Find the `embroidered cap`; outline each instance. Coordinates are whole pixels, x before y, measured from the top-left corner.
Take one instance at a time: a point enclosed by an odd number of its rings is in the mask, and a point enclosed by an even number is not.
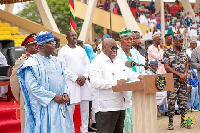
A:
[[[150,61],[150,65],[158,65],[158,61],[155,59],[154,59]]]
[[[51,31],[44,31],[46,32],[42,31],[40,33],[36,34],[36,36],[37,44],[40,45],[45,44],[49,42],[54,41],[54,39],[53,35]]]
[[[152,39],[157,38],[155,37],[160,37],[160,34],[158,33],[154,34],[153,33]]]
[[[125,28],[124,27],[120,33],[119,31],[119,37],[122,38],[128,36],[132,36],[132,31],[129,29]]]
[[[183,35],[181,34],[176,34],[173,36],[173,40],[183,40]]]

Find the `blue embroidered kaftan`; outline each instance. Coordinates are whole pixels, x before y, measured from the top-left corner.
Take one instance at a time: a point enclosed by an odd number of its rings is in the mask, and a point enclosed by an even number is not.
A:
[[[49,58],[39,55],[41,54],[36,54],[31,56],[20,66],[18,70],[17,75],[19,79],[21,88],[25,102],[25,127],[24,132],[27,133],[74,133],[73,124],[68,112],[66,104],[60,104],[56,103],[53,99],[57,93],[58,94],[63,95],[63,93],[68,93],[66,77],[65,71],[65,67],[64,63],[57,58],[52,56]]]

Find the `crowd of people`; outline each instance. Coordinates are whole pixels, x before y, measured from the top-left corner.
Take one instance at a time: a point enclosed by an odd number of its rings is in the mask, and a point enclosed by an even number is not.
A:
[[[200,33],[200,8],[198,13],[196,13],[194,18],[193,19],[189,12],[185,12],[184,8],[180,6],[180,4],[178,0],[176,0],[175,3],[169,2],[171,3],[165,4],[165,34],[173,34],[171,35],[178,34],[183,34],[187,38],[197,37]],[[152,40],[152,35],[156,33],[161,31],[161,29],[160,12],[156,13],[155,12],[155,4],[153,0],[150,3],[148,7],[144,4],[141,5],[139,0],[127,0],[129,6],[131,11],[137,22],[148,26],[153,28],[153,30],[147,30],[145,36],[145,40]],[[110,11],[112,13],[116,14],[121,15],[120,8],[116,0],[106,0],[103,4],[101,0],[100,1],[97,5],[98,8],[103,9],[106,11]],[[172,14],[171,12],[170,14],[170,8],[173,7],[179,8],[176,13]],[[83,1],[85,0],[81,1],[88,4],[89,1]]]
[[[124,28],[119,34],[120,39],[118,43],[107,34],[103,35],[103,41],[99,38],[94,39],[95,46],[93,49],[90,44],[86,44],[82,41],[77,39],[77,34],[73,31],[68,31],[66,37],[68,44],[64,45],[55,55],[55,49],[59,47],[59,39],[53,36],[50,31],[41,32],[37,34],[33,33],[26,37],[22,44],[26,49],[27,53],[19,58],[16,62],[11,75],[11,86],[14,97],[20,101],[22,129],[23,132],[63,132],[74,133],[73,117],[75,105],[79,104],[81,113],[81,125],[80,129],[82,133],[90,131],[95,131],[98,133],[103,133],[120,132],[129,133],[133,131],[132,114],[132,92],[113,92],[112,87],[118,84],[119,79],[123,83],[126,81],[135,81],[142,80],[142,75],[162,74],[167,73],[173,73],[174,83],[174,91],[168,92],[163,91],[156,94],[156,98],[159,112],[168,114],[169,120],[168,130],[173,130],[173,117],[177,109],[181,115],[181,127],[185,127],[184,119],[188,109],[193,108],[193,112],[199,110],[199,93],[198,89],[199,67],[199,62],[200,54],[197,45],[197,40],[191,40],[189,49],[183,49],[183,42],[184,36],[181,34],[175,34],[173,37],[170,33],[165,35],[165,43],[164,45],[159,33],[152,34],[153,43],[147,50],[141,47],[140,34],[141,33]],[[125,61],[134,61],[139,64],[149,64],[152,69],[147,70],[142,66],[136,66],[129,68],[125,66]],[[0,64],[4,65],[2,59]]]

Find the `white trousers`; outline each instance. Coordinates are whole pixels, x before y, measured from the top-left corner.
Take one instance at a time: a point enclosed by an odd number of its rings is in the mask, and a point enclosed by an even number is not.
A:
[[[89,114],[89,101],[85,100],[81,101],[80,103],[78,103],[80,106],[81,120],[81,127],[80,129],[81,133],[86,133],[88,132],[88,128]],[[76,105],[78,104],[70,104],[68,108],[69,110],[70,115],[72,119],[73,122],[73,117],[75,106]]]
[[[95,117],[95,113],[92,109],[90,116],[91,116],[91,121],[92,123],[96,123]]]
[[[0,86],[0,97],[5,98],[7,98],[8,86],[8,85],[4,86]]]

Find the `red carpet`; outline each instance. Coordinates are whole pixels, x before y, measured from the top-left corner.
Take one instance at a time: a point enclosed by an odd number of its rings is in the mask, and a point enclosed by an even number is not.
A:
[[[0,133],[20,133],[21,131],[20,113],[20,106],[18,101],[17,100],[15,105],[13,100],[12,100],[9,102],[7,102],[7,99],[0,99]],[[75,133],[80,133],[81,119],[80,110],[80,106],[78,105],[76,105],[75,108],[73,120],[74,121]]]
[[[14,105],[14,101],[9,102],[8,103],[6,99],[0,99],[0,132],[3,133],[20,133],[21,131],[20,113],[20,109],[19,102],[16,102],[16,105]]]

